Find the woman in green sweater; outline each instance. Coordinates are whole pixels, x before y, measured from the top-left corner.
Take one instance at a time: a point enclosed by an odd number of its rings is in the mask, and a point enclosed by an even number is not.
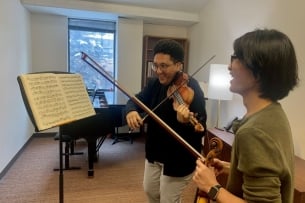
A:
[[[290,126],[285,113],[278,101],[287,96],[289,92],[298,84],[298,68],[295,51],[292,43],[286,35],[276,30],[261,29],[247,33],[234,41],[234,53],[231,58],[231,62],[228,68],[232,77],[230,89],[233,92],[241,95],[243,99],[243,103],[246,109],[246,113],[241,120],[236,121],[233,125],[233,130],[235,134],[235,139],[232,148],[231,159],[230,163],[215,159],[214,161],[213,168],[205,166],[201,160],[197,160],[197,166],[193,179],[199,188],[203,191],[208,193],[209,197],[217,202],[224,203],[254,202],[265,203],[293,203],[294,175],[294,153],[292,137]],[[229,176],[226,188],[220,187],[215,177],[220,173],[228,173]]]

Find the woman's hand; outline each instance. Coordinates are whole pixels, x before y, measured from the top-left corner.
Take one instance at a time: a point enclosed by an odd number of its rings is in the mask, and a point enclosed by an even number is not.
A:
[[[199,189],[205,192],[208,192],[211,187],[217,184],[216,176],[220,175],[220,174],[224,173],[228,174],[229,173],[230,163],[228,162],[222,161],[216,158],[214,158],[212,163],[210,167],[206,166],[202,160],[200,159],[197,160],[196,163],[197,164],[194,176],[193,177],[194,182],[196,183]]]
[[[143,125],[143,121],[141,117],[137,111],[133,111],[129,112],[126,116],[126,120],[128,125],[130,129],[134,130],[135,129],[140,128],[141,125]]]
[[[213,167],[207,167],[203,162],[201,159],[197,159],[196,164],[197,164],[195,172],[193,178],[193,180],[196,184],[199,189],[204,192],[207,193],[210,189],[212,187],[219,184],[216,179],[216,176]]]
[[[213,166],[215,167],[207,167],[200,158],[196,162],[197,166],[193,177],[193,180],[196,184],[198,188],[202,191],[206,193],[214,186],[219,184],[216,179],[215,171],[225,173],[229,171],[230,163],[228,162],[222,161],[218,159],[214,159]],[[248,202],[234,195],[223,188],[221,188],[218,193],[217,198],[217,202],[230,203],[234,202],[235,203],[246,203]]]
[[[215,158],[214,157],[212,166],[214,169],[215,175],[217,176],[224,173],[225,174],[229,174],[230,164],[229,162],[218,160],[220,159]]]

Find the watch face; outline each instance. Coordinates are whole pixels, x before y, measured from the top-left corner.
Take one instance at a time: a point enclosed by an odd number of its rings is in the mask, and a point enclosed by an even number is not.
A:
[[[213,200],[215,201],[216,199],[217,194],[219,190],[221,187],[220,185],[218,185],[211,187],[211,188],[208,193],[208,197]]]
[[[208,193],[208,195],[212,200],[214,198],[218,191],[217,188],[213,187],[212,187]]]

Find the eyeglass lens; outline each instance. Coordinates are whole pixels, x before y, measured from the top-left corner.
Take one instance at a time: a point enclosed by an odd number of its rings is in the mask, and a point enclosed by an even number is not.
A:
[[[174,64],[169,65],[171,64],[160,63],[162,64],[153,63],[152,66],[152,70],[156,71],[158,68],[163,71],[164,70],[165,70],[170,66]]]

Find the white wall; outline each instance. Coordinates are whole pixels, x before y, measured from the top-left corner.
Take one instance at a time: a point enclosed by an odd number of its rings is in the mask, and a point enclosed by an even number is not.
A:
[[[187,38],[188,36],[188,31],[187,27],[179,26],[160,25],[152,24],[144,24],[144,26],[143,35],[158,36],[164,37],[183,38]]]
[[[68,21],[67,17],[63,16],[51,15],[45,14],[31,13],[32,49],[32,60],[33,72],[44,71],[67,71],[68,69],[68,31]]]
[[[116,63],[117,67],[116,79],[120,85],[124,88],[127,93],[132,95],[140,91],[141,85],[142,58],[142,47],[143,42],[142,38],[143,34],[143,24],[142,20],[135,20],[119,18],[117,25],[117,45],[116,49],[117,53]],[[129,98],[124,94],[120,90],[117,99],[117,104],[125,104]]]
[[[10,0],[8,1],[0,1],[0,48],[1,46],[0,53],[1,58],[0,63],[1,70],[0,79],[0,93],[1,97],[0,102],[0,123],[1,127],[0,140],[0,172],[3,170],[15,155],[26,142],[32,134],[33,129],[29,122],[16,79],[18,75],[30,71],[31,63],[30,59],[31,55],[30,44],[31,44],[30,33],[30,26],[29,13],[24,9],[19,0]]]
[[[209,2],[205,8],[201,11],[200,23],[192,27],[189,34],[191,39],[190,60],[190,67],[195,67],[203,58],[207,58],[214,54],[217,55],[213,63],[220,63],[229,64],[229,57],[233,50],[232,46],[233,40],[248,31],[252,31],[256,28],[273,28],[281,30],[288,35],[294,44],[296,51],[299,64],[299,72],[301,81],[300,86],[296,89],[286,98],[281,102],[289,118],[292,129],[294,140],[296,154],[305,159],[305,130],[304,121],[305,109],[302,102],[305,100],[304,87],[302,82],[305,78],[304,72],[305,66],[304,56],[305,54],[305,28],[304,26],[305,14],[303,10],[305,6],[305,2],[298,0],[289,1],[283,0],[258,0],[254,1],[246,0],[214,0]],[[230,119],[235,116],[243,116],[244,110],[240,97],[235,95],[234,101],[228,102],[222,102],[227,104],[222,106],[221,109],[223,113],[221,117],[223,125]],[[208,110],[208,115],[211,119],[215,113],[215,102],[209,101],[210,107]],[[201,73],[198,77],[206,79],[208,73]],[[215,122],[210,120],[210,126]]]

